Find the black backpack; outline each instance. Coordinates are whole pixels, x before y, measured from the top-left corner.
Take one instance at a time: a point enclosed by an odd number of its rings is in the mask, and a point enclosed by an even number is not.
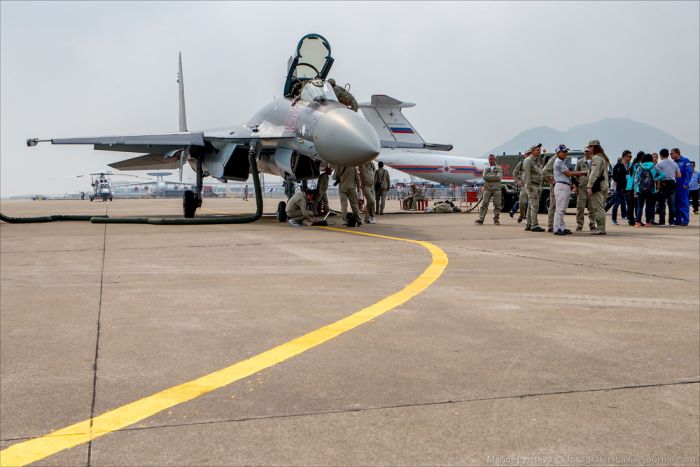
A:
[[[644,193],[653,193],[655,184],[651,169],[641,168],[638,180],[639,192]]]

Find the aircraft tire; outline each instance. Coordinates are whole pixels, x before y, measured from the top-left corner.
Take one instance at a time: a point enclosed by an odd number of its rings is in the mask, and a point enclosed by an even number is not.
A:
[[[195,218],[195,212],[197,208],[197,200],[194,192],[190,190],[186,190],[183,194],[183,213],[185,218]]]
[[[284,201],[280,201],[278,205],[276,216],[279,222],[283,222],[287,221],[286,207],[286,203]]]

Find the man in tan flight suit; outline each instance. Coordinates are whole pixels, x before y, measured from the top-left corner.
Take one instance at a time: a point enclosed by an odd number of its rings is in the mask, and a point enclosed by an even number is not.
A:
[[[340,86],[336,85],[336,81],[333,79],[329,79],[328,82],[332,87],[337,97],[339,102],[347,107],[351,108],[353,111],[358,112],[359,106],[356,100],[352,94],[344,88]]]
[[[503,173],[502,167],[496,164],[496,155],[490,154],[488,158],[489,163],[489,167],[484,169],[483,176],[485,183],[482,189],[483,193],[479,215],[479,219],[474,222],[478,224],[483,224],[488,208],[489,202],[493,197],[493,204],[494,224],[499,225],[499,217],[502,206],[502,185],[501,181]]]
[[[554,197],[554,176],[553,172],[554,163],[557,159],[557,155],[552,155],[545,165],[542,173],[543,179],[543,183],[547,185],[549,189],[548,227],[547,232],[553,232],[556,203]]]
[[[528,198],[528,215],[525,231],[541,232],[546,231],[539,226],[538,221],[538,213],[540,200],[542,180],[542,169],[540,163],[541,143],[530,148],[531,155],[523,163],[523,179]]]
[[[608,177],[608,171],[609,161],[602,148],[598,140],[590,140],[586,149],[590,149],[593,155],[588,175],[587,192],[590,202],[590,208],[591,216],[596,225],[596,229],[590,233],[593,235],[606,235],[605,205],[607,198],[609,184]]]
[[[520,223],[527,215],[527,193],[524,187],[523,180],[523,172],[522,167],[525,159],[526,159],[530,156],[531,152],[528,150],[525,154],[525,158],[517,163],[513,171],[513,178],[519,188],[519,198],[518,202],[519,208],[519,216],[517,222]]]
[[[330,174],[332,173],[332,169],[330,167],[326,167],[323,173],[319,177],[317,184],[317,191],[318,191],[316,207],[316,212],[320,215],[327,213],[329,209],[329,204],[327,195],[327,191],[328,187]]]
[[[589,227],[591,231],[595,231],[595,224],[591,212],[587,190],[588,180],[588,172],[591,164],[592,154],[590,150],[587,147],[584,151],[585,157],[577,162],[575,170],[579,172],[584,172],[587,174],[578,177],[578,183],[576,209],[577,210],[576,219],[577,224],[576,231],[582,231],[584,223],[584,214],[586,209],[588,209],[589,215]]]
[[[390,187],[390,179],[388,171],[384,169],[384,165],[381,161],[377,164],[379,168],[375,171],[374,182],[376,201],[376,205],[375,212],[380,215],[384,215],[384,212],[387,194]]]
[[[306,192],[298,191],[288,200],[285,211],[288,217],[288,221],[292,226],[299,227],[304,225],[302,221],[306,220],[310,222],[314,221],[309,212],[307,206],[308,203],[314,203],[316,194],[315,190],[310,190]]]
[[[357,195],[358,180],[356,168],[354,167],[350,167],[338,166],[335,170],[334,178],[337,185],[339,182],[339,192],[341,207],[342,219],[347,222],[347,215],[348,201],[352,210],[356,217],[358,222],[361,221]]]
[[[375,170],[373,162],[370,161],[360,166],[362,190],[365,200],[365,217],[364,219],[365,223],[372,224],[376,223],[375,212],[376,204],[374,194],[374,188]]]

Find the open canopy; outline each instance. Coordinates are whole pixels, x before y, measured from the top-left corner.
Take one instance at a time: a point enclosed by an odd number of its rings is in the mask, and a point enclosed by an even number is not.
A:
[[[320,35],[316,34],[308,34],[301,39],[297,46],[295,54],[290,61],[286,80],[284,88],[284,93],[285,97],[290,97],[301,88],[305,81],[313,79],[318,79],[325,80],[328,75],[334,60],[331,56],[331,50],[330,45],[327,40]]]

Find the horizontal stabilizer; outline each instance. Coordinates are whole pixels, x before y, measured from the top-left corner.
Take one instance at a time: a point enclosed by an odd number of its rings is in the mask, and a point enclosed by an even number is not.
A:
[[[116,162],[108,165],[113,168],[119,170],[148,170],[171,169],[178,169],[179,156],[175,155],[167,158],[160,154],[147,154],[145,155],[136,157]]]
[[[371,103],[363,103],[359,104],[359,107],[372,108],[372,107],[379,108],[385,107],[392,108],[404,108],[411,107],[415,106],[415,103],[403,102],[389,96],[383,95],[371,95]]]

